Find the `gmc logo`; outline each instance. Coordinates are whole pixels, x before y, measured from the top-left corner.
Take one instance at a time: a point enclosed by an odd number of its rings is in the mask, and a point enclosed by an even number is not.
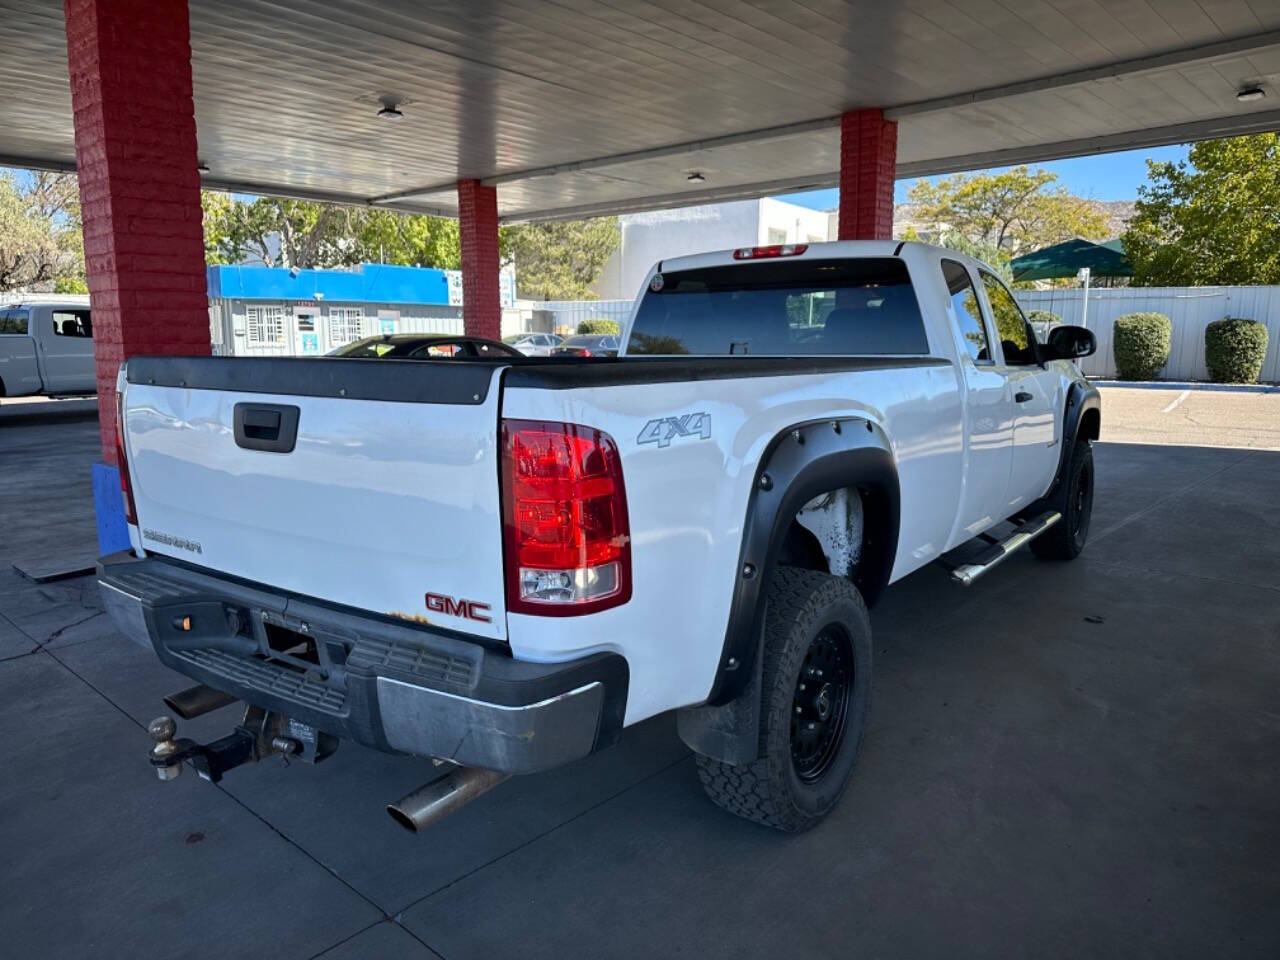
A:
[[[491,618],[489,614],[492,608],[489,604],[433,593],[425,593],[425,607],[430,611],[444,614],[448,616],[463,618],[485,623],[491,623]]]

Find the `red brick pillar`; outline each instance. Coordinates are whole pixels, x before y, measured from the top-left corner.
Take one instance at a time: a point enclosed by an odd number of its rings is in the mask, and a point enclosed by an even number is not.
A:
[[[209,354],[210,335],[191,72],[188,9],[186,0],[65,0],[64,7],[87,274],[91,300],[103,459],[115,465],[115,383],[120,362],[135,354]]]
[[[841,117],[841,156],[838,240],[887,240],[892,238],[894,185],[896,164],[897,123],[884,118],[882,110],[869,108],[849,111]]]
[[[463,294],[464,331],[469,335],[500,339],[501,317],[499,282],[499,254],[496,188],[484,186],[477,180],[461,180],[457,182]]]

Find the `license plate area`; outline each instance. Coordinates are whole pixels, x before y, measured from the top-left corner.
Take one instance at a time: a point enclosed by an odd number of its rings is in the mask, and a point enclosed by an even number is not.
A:
[[[329,636],[322,630],[317,630],[309,623],[269,611],[262,611],[259,615],[260,631],[258,635],[259,651],[256,657],[277,667],[332,686],[345,687],[345,666],[350,645],[341,639]]]

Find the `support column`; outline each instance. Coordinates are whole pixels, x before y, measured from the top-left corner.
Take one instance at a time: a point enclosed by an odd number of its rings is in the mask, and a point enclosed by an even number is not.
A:
[[[897,122],[884,119],[883,110],[869,108],[848,111],[841,117],[841,156],[838,240],[892,240],[894,187],[896,164]]]
[[[210,336],[190,58],[188,11],[186,2],[142,0],[66,0],[64,4],[88,286],[90,290],[103,460],[115,465],[115,383],[119,365],[126,357],[142,353],[209,354]]]
[[[186,0],[64,0],[64,10],[87,276],[91,302],[103,464],[94,470],[100,542],[104,550],[121,548],[125,531],[115,464],[116,377],[121,362],[133,354],[209,354],[210,335],[195,124],[193,107],[188,12]]]
[[[500,339],[501,329],[501,313],[499,283],[499,254],[496,188],[484,186],[477,180],[461,180],[457,183],[463,295],[464,330],[469,335]]]

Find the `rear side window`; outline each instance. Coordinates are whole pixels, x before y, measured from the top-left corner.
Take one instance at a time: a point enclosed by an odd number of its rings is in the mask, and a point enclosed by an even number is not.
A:
[[[0,310],[0,334],[19,334],[24,335],[28,333],[29,313],[25,310],[11,309],[7,310]]]
[[[898,258],[862,258],[842,260],[785,260],[661,273],[643,295],[627,346],[628,355],[765,356],[928,354],[928,343],[918,302],[905,263]]]
[[[55,335],[84,338],[92,338],[92,330],[89,310],[76,310],[74,311],[54,311],[52,315],[53,330]]]
[[[989,363],[993,361],[976,292],[968,272],[963,265],[955,261],[943,259],[941,265],[959,331],[970,356],[976,363]]]

